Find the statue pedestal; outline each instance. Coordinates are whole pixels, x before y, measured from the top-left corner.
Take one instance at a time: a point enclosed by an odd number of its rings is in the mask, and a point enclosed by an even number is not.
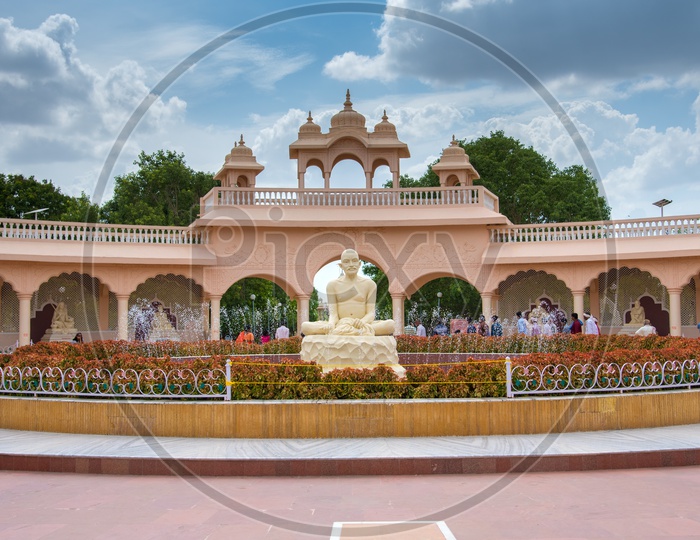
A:
[[[381,364],[388,366],[400,377],[405,377],[405,370],[399,363],[396,347],[396,339],[392,336],[352,336],[330,335],[312,335],[304,337],[302,343],[300,357],[302,361],[313,361],[322,366],[324,373],[337,369],[347,368],[362,369],[371,369]]]
[[[171,329],[152,329],[149,333],[148,337],[148,341],[152,342],[165,341],[180,341],[180,337],[178,331],[174,328],[171,327]]]
[[[49,328],[43,336],[42,335],[41,341],[46,342],[72,342],[74,337],[78,332],[77,328],[67,329],[55,329]]]
[[[638,325],[624,325],[618,332],[618,334],[625,335],[634,335],[639,328],[643,325],[636,326]]]

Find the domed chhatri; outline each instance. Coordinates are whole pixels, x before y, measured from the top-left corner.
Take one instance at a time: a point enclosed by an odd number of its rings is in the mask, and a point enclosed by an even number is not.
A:
[[[321,135],[322,130],[318,124],[314,123],[311,111],[309,112],[306,123],[302,125],[299,129],[299,136],[308,136]]]
[[[331,171],[338,161],[345,159],[353,159],[361,165],[365,173],[366,188],[371,189],[374,174],[379,166],[388,166],[391,172],[394,188],[399,186],[400,169],[399,160],[410,157],[409,147],[398,139],[396,128],[388,119],[385,111],[381,121],[374,127],[374,131],[367,131],[365,116],[354,110],[348,89],[343,109],[332,116],[328,133],[323,133],[321,127],[314,122],[310,112],[306,122],[300,126],[297,140],[289,146],[289,158],[297,160],[298,188],[305,189],[304,176],[309,166],[316,166],[320,168],[324,179],[324,189],[330,189],[330,181]]]
[[[393,123],[388,121],[388,117],[385,109],[383,112],[382,120],[380,123],[376,124],[374,130],[375,134],[380,133],[383,135],[392,135],[397,138],[396,127]]]
[[[221,181],[221,187],[255,187],[256,179],[257,175],[264,170],[264,166],[258,163],[251,148],[247,147],[241,133],[240,139],[226,156],[224,166],[215,174],[214,179]]]
[[[338,128],[358,127],[364,130],[366,120],[363,115],[355,111],[352,107],[352,103],[350,99],[350,92],[348,88],[346,95],[346,99],[344,103],[344,109],[335,114],[331,119],[331,131]]]
[[[433,171],[438,175],[441,187],[447,187],[459,185],[466,186],[473,185],[473,180],[480,178],[479,174],[470,162],[469,157],[460,145],[458,140],[453,136],[449,146],[443,150],[442,156],[438,162],[432,166]]]

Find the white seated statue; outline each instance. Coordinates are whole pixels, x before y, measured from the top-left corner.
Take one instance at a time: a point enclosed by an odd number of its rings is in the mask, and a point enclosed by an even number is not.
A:
[[[626,323],[626,325],[640,327],[645,324],[645,311],[638,300],[634,302],[633,306],[630,311],[630,316],[631,318],[629,323]]]
[[[394,329],[394,320],[375,320],[376,288],[374,281],[358,274],[361,264],[358,254],[355,250],[347,249],[342,253],[340,266],[344,273],[338,279],[330,281],[327,286],[329,321],[309,322],[302,323],[301,332],[305,335],[319,335],[376,336],[393,335]]]
[[[167,314],[163,309],[162,305],[158,304],[152,320],[149,335],[149,341],[161,341],[166,340],[175,341],[179,341],[180,337],[179,334],[170,321]]]
[[[330,281],[327,286],[329,321],[303,322],[300,329],[303,336],[301,358],[307,361],[313,360],[322,365],[325,371],[345,367],[374,367],[380,363],[390,365],[399,376],[406,374],[404,368],[399,365],[395,339],[393,338],[394,320],[375,320],[376,288],[374,281],[358,274],[361,264],[358,253],[352,249],[347,249],[342,253],[340,265],[343,273],[338,279]]]
[[[51,329],[63,331],[75,331],[75,323],[73,317],[69,316],[66,304],[61,300],[57,305],[52,316]]]
[[[63,301],[59,301],[54,310],[50,326],[40,340],[48,342],[64,341],[68,342],[72,341],[77,332],[74,318],[69,315],[67,307]]]

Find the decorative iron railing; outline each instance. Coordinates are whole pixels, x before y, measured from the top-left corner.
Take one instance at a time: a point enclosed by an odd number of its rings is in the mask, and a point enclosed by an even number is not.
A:
[[[649,362],[633,362],[621,364],[603,363],[596,365],[588,364],[533,366],[512,366],[510,359],[506,359],[506,385],[507,397],[514,397],[519,395],[596,393],[670,389],[675,388],[691,388],[700,386],[700,363],[694,359],[681,361]]]
[[[190,369],[173,369],[167,371],[159,368],[142,370],[128,369],[109,370],[102,368],[86,369],[82,368],[34,367],[4,367],[0,372],[0,394],[17,394],[51,396],[145,398],[225,399],[227,395],[227,375],[223,369],[203,369],[196,372]]]
[[[652,219],[559,223],[535,225],[515,225],[490,228],[490,241],[496,243],[568,241],[650,237],[661,237],[671,235],[700,235],[700,216],[694,215]]]
[[[231,361],[228,360],[224,369],[203,369],[196,371],[189,369],[122,369],[110,370],[102,368],[15,367],[10,366],[0,369],[0,394],[44,396],[98,397],[176,399],[216,399],[231,400]],[[700,387],[700,363],[694,359],[680,361],[615,363],[533,366],[513,366],[508,357],[505,362],[506,374],[506,394],[509,399],[521,395],[585,394]]]
[[[482,186],[458,186],[454,187],[383,189],[289,189],[267,188],[213,188],[202,200],[202,210],[203,214],[218,206],[321,206],[344,207],[371,206],[410,206],[479,205],[498,212],[498,198]]]
[[[0,238],[89,242],[164,244],[207,244],[207,230],[187,227],[175,227],[153,226],[97,224],[35,220],[13,219],[0,219]]]

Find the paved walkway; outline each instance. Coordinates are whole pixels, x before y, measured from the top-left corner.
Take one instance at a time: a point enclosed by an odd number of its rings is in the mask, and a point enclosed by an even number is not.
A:
[[[387,540],[446,540],[560,539],[565,540],[625,538],[640,540],[666,538],[700,538],[700,519],[696,508],[700,496],[700,467],[654,469],[618,470],[513,474],[256,478],[147,477],[0,471],[0,540],[126,539],[321,540],[356,538]],[[432,524],[398,532],[396,526],[381,526],[375,522],[399,522],[408,520],[426,521]]]
[[[374,538],[380,540],[435,540],[480,539],[700,538],[697,501],[700,497],[700,467],[691,464],[700,458],[700,425],[553,435],[396,439],[268,440],[149,438],[62,434],[0,430],[0,518],[0,539],[216,539],[274,540]],[[411,474],[410,467],[395,464],[413,464],[413,473],[479,472],[483,474]],[[665,467],[648,469],[648,458]],[[536,472],[564,468],[566,472]],[[677,462],[692,466],[672,467]]]
[[[191,474],[211,476],[302,476],[372,474],[482,473],[517,471],[585,470],[683,465],[700,465],[700,424],[659,428],[521,436],[337,439],[208,439],[86,435],[0,430],[0,469],[123,474]]]

